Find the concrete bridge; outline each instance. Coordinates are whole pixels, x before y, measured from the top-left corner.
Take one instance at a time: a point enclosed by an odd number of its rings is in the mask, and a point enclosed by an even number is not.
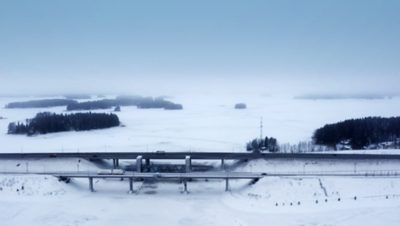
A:
[[[400,149],[398,154],[385,154],[341,153],[325,153],[321,152],[317,153],[264,153],[242,152],[190,152],[186,151],[182,152],[166,152],[162,151],[152,152],[44,152],[28,153],[30,152],[22,153],[0,153],[0,159],[43,158],[74,158],[97,159],[135,159],[140,155],[144,159],[164,159],[168,160],[179,159],[185,159],[186,156],[191,156],[192,159],[202,159],[206,160],[221,159],[243,160],[260,159],[262,158],[267,159],[343,159],[396,159],[400,159]]]
[[[400,160],[400,154],[382,154],[334,153],[263,153],[241,152],[170,152],[159,151],[155,152],[67,152],[62,152],[26,153],[0,153],[0,159],[22,159],[26,158],[33,159],[56,158],[82,158],[92,160],[97,160],[112,159],[114,168],[119,168],[119,160],[124,159],[139,160],[144,160],[146,164],[150,164],[150,160],[183,160],[189,158],[189,161],[194,160],[221,160],[222,168],[224,164],[224,160],[242,160],[265,159],[284,159],[291,160],[295,159],[336,160]]]
[[[119,159],[136,160],[136,171],[120,174],[103,174],[91,172],[76,172],[72,173],[64,172],[47,172],[43,174],[52,175],[61,178],[87,178],[89,181],[89,189],[94,192],[93,181],[94,178],[124,178],[129,180],[130,191],[133,192],[133,181],[137,179],[145,179],[164,180],[179,179],[183,181],[184,185],[184,189],[187,193],[187,182],[194,179],[221,179],[225,180],[225,190],[229,191],[229,180],[248,179],[252,180],[261,178],[265,176],[312,176],[314,174],[304,175],[292,173],[286,174],[247,173],[243,172],[192,172],[191,167],[193,159],[198,160],[221,160],[221,169],[224,169],[224,160],[242,160],[265,159],[271,159],[294,160],[298,159],[321,160],[351,160],[355,161],[364,160],[400,160],[400,155],[390,154],[358,154],[354,153],[350,154],[340,153],[262,153],[240,152],[167,152],[159,151],[155,152],[78,152],[60,153],[56,152],[48,153],[0,153],[0,159],[37,159],[60,158],[82,158],[92,160],[104,160],[113,159],[113,169],[119,168]],[[163,160],[185,160],[185,173],[143,173],[143,163],[149,166],[152,159]],[[346,173],[342,174],[332,173],[331,176],[369,176],[367,175]],[[322,173],[313,176],[329,176],[331,174]]]
[[[93,178],[100,178],[104,179],[108,178],[123,179],[128,179],[129,183],[129,191],[133,194],[133,181],[140,179],[165,180],[178,179],[182,181],[184,185],[184,191],[188,193],[188,181],[195,179],[221,179],[225,180],[225,191],[229,191],[229,180],[240,180],[244,179],[253,180],[258,180],[264,177],[336,177],[395,177],[400,179],[400,171],[389,172],[379,171],[368,171],[359,173],[349,172],[322,172],[300,173],[262,173],[240,172],[215,172],[197,173],[193,172],[187,173],[126,173],[117,175],[113,174],[103,175],[96,173],[85,172],[79,173],[45,173],[60,178],[87,178],[89,181],[89,188],[91,192],[94,192]]]
[[[62,172],[47,172],[46,175],[51,175],[60,178],[64,179],[71,178],[85,178],[89,179],[89,187],[90,191],[94,192],[94,188],[93,181],[94,178],[100,178],[104,179],[107,178],[128,179],[129,183],[129,191],[133,193],[133,181],[140,179],[165,180],[178,179],[184,182],[184,191],[187,192],[188,191],[187,186],[188,181],[195,179],[221,179],[225,180],[225,191],[229,191],[229,180],[233,180],[248,179],[252,180],[255,179],[259,179],[263,177],[263,175],[259,173],[233,172],[218,172],[196,173],[193,172],[189,173],[134,173],[112,174],[100,174],[92,172],[86,172],[78,173],[74,172],[70,173]]]

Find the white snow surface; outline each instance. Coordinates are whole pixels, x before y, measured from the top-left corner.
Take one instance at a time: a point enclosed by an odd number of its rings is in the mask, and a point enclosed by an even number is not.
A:
[[[286,172],[310,173],[315,172],[366,172],[390,176],[367,177],[266,177],[251,186],[247,180],[230,182],[231,191],[224,192],[225,181],[193,181],[188,184],[189,194],[183,193],[183,184],[176,182],[134,182],[134,194],[128,194],[128,181],[94,179],[95,193],[90,193],[87,179],[73,179],[68,185],[51,176],[27,174],[21,174],[29,172],[64,171],[94,171],[104,166],[83,159],[45,160],[19,160],[0,160],[0,171],[13,174],[0,174],[0,226],[32,225],[37,226],[61,226],[188,225],[249,226],[258,225],[307,226],[398,226],[400,221],[400,176],[393,176],[393,172],[400,172],[400,161],[393,160],[389,161],[307,161],[257,160],[240,165],[235,171],[275,173]],[[226,97],[211,96],[204,100],[203,96],[182,98],[176,97],[173,101],[184,104],[184,111],[143,110],[125,106],[117,113],[125,127],[85,132],[68,132],[30,137],[6,135],[8,122],[23,120],[43,111],[64,112],[64,108],[34,109],[0,109],[0,116],[7,118],[0,120],[0,144],[3,152],[92,151],[152,151],[162,149],[168,151],[242,151],[245,142],[259,135],[258,129],[260,117],[264,118],[264,135],[277,137],[280,142],[296,142],[309,139],[315,129],[325,124],[351,118],[371,116],[399,116],[399,98],[376,100],[302,100],[285,97],[259,96],[232,96]],[[12,101],[21,101],[27,98],[0,98],[0,106]],[[233,105],[243,101],[249,107],[245,110],[234,110]],[[129,161],[121,161],[122,167],[133,163]],[[384,151],[391,154],[397,150]]]
[[[60,182],[52,176],[37,175],[3,174],[0,178],[0,220],[4,226],[27,225],[49,226],[53,225],[105,225],[274,225],[296,225],[300,226],[327,225],[337,226],[348,225],[376,226],[381,224],[396,226],[400,219],[400,176],[368,177],[267,177],[250,186],[248,181],[230,181],[230,192],[224,192],[224,181],[198,181],[188,182],[189,194],[183,193],[183,184],[176,182],[134,182],[134,194],[128,194],[128,181],[95,179],[94,184],[96,193],[89,192],[87,179],[74,179],[69,183]],[[259,172],[320,172],[338,169],[349,172],[353,172],[354,163],[350,161],[339,163],[328,161],[304,161],[258,160],[246,163],[237,168],[236,171]],[[49,170],[59,170],[72,171],[85,170],[92,171],[98,168],[94,163],[81,159],[71,159],[64,162],[55,162],[51,160],[4,160],[0,162],[3,171],[18,172]],[[359,164],[357,171],[370,170],[380,171],[388,169],[400,172],[400,161],[366,161]],[[122,165],[131,164],[131,161],[122,161]],[[78,161],[81,166],[77,168]]]
[[[243,151],[246,142],[259,136],[259,131],[260,118],[263,117],[264,135],[276,137],[280,143],[289,142],[295,144],[300,141],[310,140],[314,130],[326,124],[353,118],[372,116],[383,116],[387,117],[400,115],[400,98],[368,100],[351,99],[331,100],[309,100],[295,99],[291,97],[244,94],[232,94],[228,96],[208,95],[198,95],[178,96],[170,99],[175,102],[183,104],[184,110],[171,111],[159,109],[138,109],[134,107],[122,107],[122,112],[116,112],[124,126],[115,128],[85,132],[66,132],[43,135],[32,137],[6,135],[8,122],[19,121],[34,117],[36,113],[46,111],[65,113],[65,107],[61,107],[37,109],[0,109],[0,116],[7,118],[0,120],[0,142],[2,146],[2,152],[40,152],[57,151],[61,152],[84,151],[154,151],[158,150],[175,151]],[[0,99],[0,106],[4,106],[8,103],[14,101],[24,101],[38,98],[4,98]],[[244,110],[234,110],[234,103],[243,102],[247,104],[248,108]],[[96,112],[111,112],[111,110],[94,111]]]

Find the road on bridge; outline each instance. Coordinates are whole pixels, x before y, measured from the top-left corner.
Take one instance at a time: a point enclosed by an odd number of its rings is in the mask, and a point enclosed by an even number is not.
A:
[[[140,156],[144,159],[163,159],[167,160],[178,159],[185,159],[187,155],[192,159],[216,160],[221,159],[243,160],[262,159],[317,159],[324,160],[322,159],[353,160],[367,160],[371,159],[376,160],[400,160],[400,154],[359,154],[353,153],[349,154],[341,153],[262,153],[240,152],[71,152],[67,153],[51,152],[46,152],[44,153],[0,153],[0,159],[15,159],[30,158],[34,159],[55,158],[82,158],[94,160],[99,159],[135,159]]]

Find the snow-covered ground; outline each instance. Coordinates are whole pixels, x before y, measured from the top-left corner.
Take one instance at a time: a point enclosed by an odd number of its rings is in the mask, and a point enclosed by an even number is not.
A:
[[[4,226],[27,225],[97,225],[254,225],[294,225],[299,226],[332,225],[388,225],[397,226],[400,219],[400,176],[377,177],[267,177],[252,185],[247,181],[230,181],[231,192],[224,192],[224,181],[198,181],[188,182],[189,194],[183,193],[183,185],[178,182],[134,182],[135,193],[128,194],[128,181],[95,179],[94,183],[96,193],[89,192],[87,179],[73,179],[70,183],[60,182],[51,175],[0,175],[0,221]],[[235,169],[239,171],[262,172],[319,172],[337,170],[353,172],[355,163],[348,161],[340,163],[330,161],[305,161],[259,160],[246,163]],[[5,171],[23,172],[28,161],[29,171],[54,170],[94,170],[98,167],[95,163],[84,160],[72,159],[62,162],[47,160],[7,160],[0,163]],[[400,171],[400,161],[365,161],[358,164],[357,171],[370,170],[392,170]],[[128,160],[121,165],[130,164]],[[81,168],[77,168],[78,161]]]
[[[3,225],[39,225],[43,226],[66,225],[91,225],[95,226],[122,225],[255,225],[303,225],[307,226],[320,225],[388,225],[397,226],[399,221],[400,197],[391,195],[386,200],[385,192],[372,190],[388,187],[392,184],[399,186],[398,179],[388,180],[351,181],[342,179],[328,179],[323,181],[326,185],[329,192],[337,192],[336,188],[344,184],[376,193],[379,195],[364,196],[359,195],[356,200],[351,196],[355,193],[346,193],[339,191],[343,195],[341,201],[337,201],[337,195],[328,197],[328,202],[324,201],[325,197],[319,193],[317,197],[307,198],[302,196],[307,195],[312,196],[314,191],[319,185],[317,180],[311,181],[305,181],[270,179],[260,182],[264,189],[257,188],[245,190],[240,192],[225,193],[221,191],[209,191],[201,193],[180,194],[177,190],[178,185],[160,184],[153,186],[149,185],[143,189],[152,190],[163,189],[163,192],[149,193],[129,194],[119,191],[113,193],[99,192],[92,194],[79,190],[81,183],[75,183],[73,188],[58,184],[54,178],[33,177],[21,179],[25,181],[40,181],[47,186],[51,186],[51,190],[36,194],[12,191],[8,192],[1,191],[0,219]],[[300,205],[280,202],[277,208],[273,202],[283,200],[275,197],[267,191],[274,189],[277,194],[283,185],[287,192],[297,192],[294,202],[301,201]],[[369,183],[385,183],[381,186],[368,188]],[[329,184],[337,185],[330,191]],[[208,189],[203,186],[199,189]],[[319,203],[314,202],[318,199]]]
[[[37,112],[48,111],[61,113],[65,111],[65,107],[60,107],[40,109],[0,109],[0,116],[7,118],[0,121],[0,142],[2,146],[2,152],[79,151],[153,151],[157,150],[176,151],[188,150],[197,151],[243,151],[246,142],[259,136],[260,117],[263,117],[264,135],[276,137],[280,143],[289,142],[295,144],[300,141],[310,140],[314,130],[326,124],[352,118],[371,116],[400,116],[400,98],[367,100],[363,99],[315,100],[309,100],[295,99],[291,97],[242,94],[234,94],[227,96],[217,96],[198,95],[176,96],[170,100],[184,105],[184,111],[170,111],[158,109],[136,109],[136,107],[122,107],[122,111],[117,113],[125,127],[116,128],[86,132],[68,132],[31,137],[21,136],[11,136],[6,134],[8,123],[14,121],[23,121],[27,118],[33,118]],[[0,98],[0,107],[12,101],[21,101],[33,98]],[[249,107],[245,110],[233,110],[234,104],[239,102],[245,102]]]
[[[0,174],[0,226],[30,225],[39,226],[56,225],[65,226],[154,225],[239,225],[328,226],[369,226],[382,225],[397,226],[400,221],[400,176],[393,176],[393,172],[400,172],[400,162],[395,160],[389,161],[304,161],[260,160],[248,162],[237,167],[236,171],[277,173],[282,172],[310,173],[315,172],[374,172],[381,175],[387,173],[392,176],[368,177],[267,177],[250,186],[249,181],[231,181],[231,192],[224,192],[224,181],[189,181],[189,194],[183,193],[183,184],[176,182],[134,182],[135,193],[128,194],[128,181],[98,179],[94,181],[96,193],[90,193],[86,179],[73,179],[68,185],[51,176],[16,174],[25,172],[66,171],[94,171],[105,165],[80,159],[25,160],[0,160],[0,172],[14,172],[14,174]],[[6,119],[0,119],[0,141],[2,152],[69,151],[150,151],[162,149],[168,151],[192,150],[197,151],[242,151],[245,142],[259,135],[259,122],[261,115],[264,120],[264,135],[274,136],[281,142],[296,142],[310,139],[313,131],[324,124],[343,120],[349,118],[369,116],[400,116],[399,98],[371,100],[302,100],[289,97],[279,97],[255,95],[210,96],[200,96],[175,97],[172,101],[184,104],[184,111],[144,110],[124,106],[118,114],[125,127],[85,132],[69,132],[30,137],[6,135],[8,122],[32,118],[39,111],[64,112],[64,108],[36,109],[0,109],[0,115]],[[21,101],[27,98],[0,98],[0,107],[11,101]],[[249,107],[245,110],[234,110],[233,105],[243,101]],[[121,161],[122,167],[133,163],[129,161]]]

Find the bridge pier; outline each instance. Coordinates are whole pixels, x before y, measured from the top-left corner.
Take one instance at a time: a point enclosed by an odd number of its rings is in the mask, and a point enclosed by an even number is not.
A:
[[[129,179],[129,193],[133,193],[133,179],[131,176]]]
[[[229,180],[230,179],[226,178],[225,183],[225,190],[226,192],[229,191]]]
[[[190,156],[186,156],[185,159],[185,172],[188,173],[191,171],[191,158]]]
[[[221,161],[221,170],[225,170],[225,159],[222,158]]]
[[[93,179],[92,177],[89,177],[89,188],[91,192],[94,192]]]
[[[183,180],[184,186],[184,192],[187,193],[188,193],[187,184],[187,180],[185,179]]]
[[[142,172],[142,156],[137,156],[136,161],[136,165],[137,169],[135,170],[139,173]]]
[[[119,168],[119,159],[113,159],[113,169],[115,169]]]
[[[151,160],[148,158],[146,158],[145,161],[145,168],[146,168],[148,172],[150,172],[150,168]]]

